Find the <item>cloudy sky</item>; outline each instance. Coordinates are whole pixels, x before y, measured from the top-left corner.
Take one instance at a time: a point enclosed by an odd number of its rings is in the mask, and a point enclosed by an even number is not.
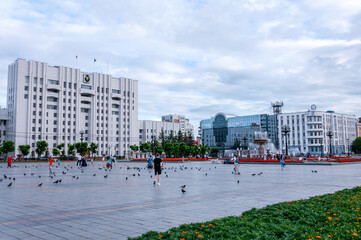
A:
[[[311,104],[316,104],[319,110],[331,110],[360,116],[361,90],[361,2],[357,0],[306,0],[302,1],[286,0],[244,0],[240,1],[182,0],[124,0],[120,1],[44,0],[0,0],[0,106],[6,106],[7,66],[18,58],[23,58],[47,62],[51,65],[60,65],[79,68],[85,71],[107,72],[116,77],[126,77],[139,80],[139,119],[160,120],[161,115],[174,113],[186,115],[195,124],[220,112],[242,115],[272,112],[269,103],[280,100],[284,102],[284,112],[308,110]],[[95,66],[92,58],[98,59]],[[79,63],[74,62],[77,54]]]

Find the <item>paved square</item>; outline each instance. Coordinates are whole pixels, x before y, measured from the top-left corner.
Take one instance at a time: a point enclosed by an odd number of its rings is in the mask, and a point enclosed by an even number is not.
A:
[[[282,172],[279,165],[253,164],[244,164],[240,166],[241,175],[231,175],[233,165],[212,164],[208,162],[164,163],[160,186],[153,186],[153,170],[147,170],[144,163],[119,162],[113,170],[105,172],[102,162],[97,162],[92,166],[81,168],[76,167],[74,162],[62,162],[59,168],[54,168],[56,173],[54,178],[49,178],[47,163],[16,163],[16,168],[6,168],[6,164],[0,163],[0,204],[0,239],[125,239],[130,236],[137,236],[150,230],[161,231],[187,223],[205,221],[231,215],[240,215],[243,211],[285,201],[289,201],[332,192],[361,185],[361,164],[349,164],[333,166],[306,166],[288,165]],[[186,185],[186,194],[181,192],[180,185]],[[61,183],[52,183],[61,178]],[[317,174],[311,171],[318,170]]]

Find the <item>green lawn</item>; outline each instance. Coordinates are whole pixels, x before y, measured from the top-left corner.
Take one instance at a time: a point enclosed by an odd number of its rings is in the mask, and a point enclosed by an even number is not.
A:
[[[207,222],[187,224],[171,229],[165,232],[149,232],[133,239],[222,239],[315,239],[361,239],[361,232],[360,228],[361,220],[361,204],[360,200],[361,194],[361,187],[356,187],[352,189],[347,189],[330,194],[309,198],[310,199],[282,203],[271,205],[261,209],[252,209],[243,213],[239,216],[232,216],[214,220]]]

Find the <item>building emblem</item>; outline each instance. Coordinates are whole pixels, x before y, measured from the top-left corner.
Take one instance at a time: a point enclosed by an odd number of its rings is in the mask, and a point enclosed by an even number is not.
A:
[[[90,78],[88,74],[86,76],[85,74],[84,81],[85,83],[89,83],[90,82]]]

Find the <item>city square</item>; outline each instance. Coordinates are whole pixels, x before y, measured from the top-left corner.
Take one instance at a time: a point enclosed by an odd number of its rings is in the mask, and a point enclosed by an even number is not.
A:
[[[53,168],[56,174],[53,178],[49,178],[47,163],[15,163],[13,168],[6,168],[5,164],[0,164],[0,191],[1,195],[0,224],[0,239],[124,239],[138,236],[149,231],[162,231],[187,223],[208,221],[217,218],[236,215],[252,208],[259,208],[280,202],[298,200],[361,185],[360,164],[310,165],[288,165],[283,172],[278,164],[240,164],[240,175],[232,175],[233,165],[215,164],[208,162],[165,163],[159,186],[153,185],[154,171],[146,169],[146,163],[123,162],[119,160],[113,170],[105,170],[105,163],[97,161],[92,165],[81,168],[75,166],[75,162],[61,162],[60,166]],[[185,185],[186,193],[181,192],[181,185]],[[61,183],[53,183],[61,178]]]

